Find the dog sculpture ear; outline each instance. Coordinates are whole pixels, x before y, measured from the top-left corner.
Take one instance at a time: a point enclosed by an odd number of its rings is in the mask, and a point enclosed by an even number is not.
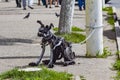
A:
[[[44,24],[39,20],[37,20],[37,24],[38,23],[42,26],[40,27],[44,27]]]
[[[49,27],[49,30],[53,27],[55,26],[51,23]]]
[[[49,31],[49,26],[47,25],[46,26],[46,27]]]
[[[51,22],[50,27],[54,27],[53,22],[52,24]]]

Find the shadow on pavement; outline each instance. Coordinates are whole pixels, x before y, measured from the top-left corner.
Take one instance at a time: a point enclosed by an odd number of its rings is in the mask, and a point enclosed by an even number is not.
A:
[[[28,43],[30,44],[34,41],[30,39],[26,39],[14,38],[2,38],[4,39],[0,39],[0,45],[14,45],[16,43]]]
[[[28,59],[35,58],[39,58],[39,56],[8,56],[6,57],[0,57],[0,59]],[[42,58],[49,58],[49,56],[45,56]]]
[[[120,27],[118,26],[119,27],[115,27],[116,33],[118,38],[119,36],[120,38]]]
[[[103,33],[103,35],[110,39],[115,40],[116,36],[115,38],[115,32],[111,30],[105,30]]]
[[[39,56],[2,56],[4,57],[0,57],[0,59],[28,59],[35,58],[39,58]],[[94,56],[89,57],[78,55],[76,55],[75,58],[97,58]],[[43,56],[43,58],[50,58],[50,56]]]

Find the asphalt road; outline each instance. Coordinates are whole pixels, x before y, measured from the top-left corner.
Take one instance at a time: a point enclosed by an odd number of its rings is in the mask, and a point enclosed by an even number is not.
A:
[[[117,8],[120,8],[120,0],[110,0],[108,3],[108,4]]]

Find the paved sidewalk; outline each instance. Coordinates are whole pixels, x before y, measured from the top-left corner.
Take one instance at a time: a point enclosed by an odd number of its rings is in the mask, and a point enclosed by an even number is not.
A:
[[[39,26],[36,22],[38,19],[42,21],[42,22],[46,24],[50,24],[51,22],[57,27],[60,19],[55,16],[55,12],[59,13],[60,12],[60,8],[56,8],[54,7],[50,9],[43,6],[37,6],[35,3],[34,8],[36,8],[32,10],[28,8],[27,9],[26,11],[22,10],[22,8],[16,8],[15,1],[11,1],[7,3],[5,2],[0,2],[0,47],[0,73],[11,69],[17,66],[24,66],[28,64],[30,62],[36,61],[38,56],[40,55],[41,48],[40,47],[39,43],[37,43],[41,40],[37,37],[37,34]],[[75,51],[77,58],[75,59],[76,63],[77,64],[65,67],[64,67],[61,65],[55,65],[55,67],[53,69],[57,71],[65,71],[73,74],[76,76],[84,76],[86,80],[113,80],[113,78],[111,77],[115,76],[116,71],[111,70],[113,64],[115,60],[115,53],[117,50],[116,45],[114,32],[111,31],[111,27],[104,19],[104,47],[109,47],[107,48],[111,51],[113,55],[108,57],[109,58],[85,58],[86,50],[86,44],[80,45],[82,44],[73,44],[73,51]],[[85,11],[79,11],[78,7],[76,5],[73,21],[73,25],[76,26],[81,27],[79,28],[85,29]],[[29,12],[31,13],[29,19],[23,19],[23,17]],[[49,47],[47,47],[45,55],[48,57],[49,55]]]

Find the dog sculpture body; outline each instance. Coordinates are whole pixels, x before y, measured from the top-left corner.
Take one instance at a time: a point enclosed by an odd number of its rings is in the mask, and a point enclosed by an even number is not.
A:
[[[40,56],[38,62],[37,60],[36,65],[38,65],[40,63],[45,51],[45,47],[46,45],[50,45],[50,59],[47,63],[49,68],[52,68],[53,67],[55,62],[57,61],[55,60],[58,60],[62,58],[64,58],[64,62],[63,65],[66,66],[71,64],[75,64],[74,60],[75,56],[75,53],[73,52],[72,51],[71,47],[72,49],[71,43],[68,42],[63,39],[65,38],[59,37],[55,35],[50,31],[51,27],[54,27],[52,23],[48,26],[48,25],[45,26],[42,22],[38,20],[37,23],[38,23],[42,26],[39,28],[38,35],[40,37],[42,37],[42,45],[41,43],[42,47],[42,52]]]

